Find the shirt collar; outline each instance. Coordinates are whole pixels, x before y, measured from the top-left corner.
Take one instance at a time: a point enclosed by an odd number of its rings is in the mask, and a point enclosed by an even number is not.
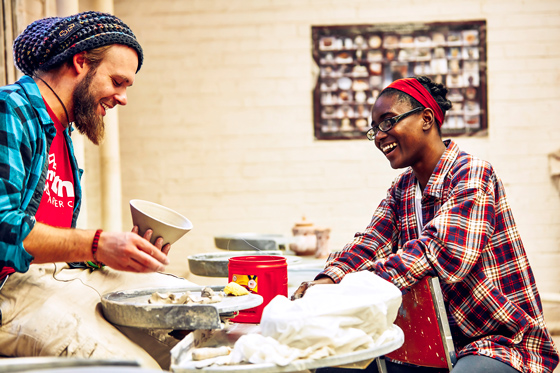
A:
[[[40,91],[37,85],[33,79],[29,75],[24,75],[17,83],[21,86],[25,93],[28,99],[32,105],[38,116],[42,125],[48,125],[55,126],[47,110]]]
[[[432,195],[437,198],[442,198],[444,183],[446,178],[457,158],[459,154],[460,150],[457,144],[451,140],[445,140],[446,149],[437,164],[432,174],[424,191],[424,194]]]

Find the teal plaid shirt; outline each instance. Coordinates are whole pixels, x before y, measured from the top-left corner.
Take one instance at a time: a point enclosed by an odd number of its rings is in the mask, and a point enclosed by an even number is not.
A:
[[[33,258],[23,247],[23,242],[35,224],[35,215],[43,193],[47,171],[49,147],[56,133],[56,129],[48,113],[37,85],[31,77],[25,75],[13,85],[0,87],[0,280],[12,273],[27,271]],[[68,146],[75,183],[75,205],[72,222],[74,228],[80,208],[81,194],[80,179],[82,172],[78,167],[68,129],[64,133]]]

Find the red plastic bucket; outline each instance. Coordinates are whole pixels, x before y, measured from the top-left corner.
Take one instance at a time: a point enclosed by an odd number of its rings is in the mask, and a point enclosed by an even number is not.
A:
[[[232,321],[242,323],[260,323],[261,318],[264,307],[277,295],[283,295],[287,297],[287,265],[286,258],[279,256],[254,255],[256,256],[245,256],[231,257],[228,262],[228,281],[237,283],[253,293],[260,294],[263,298],[263,303],[259,306],[249,309],[239,311],[238,315],[232,319]]]

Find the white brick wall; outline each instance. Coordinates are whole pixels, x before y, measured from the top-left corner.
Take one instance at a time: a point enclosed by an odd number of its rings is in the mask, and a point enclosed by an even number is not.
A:
[[[560,194],[554,187],[548,175],[547,154],[560,148],[558,118],[560,114],[560,1],[554,0],[513,1],[509,0],[449,1],[281,0],[115,0],[115,13],[133,28],[145,50],[145,63],[129,93],[129,105],[120,110],[124,227],[130,226],[128,199],[141,198],[164,204],[187,215],[195,228],[172,248],[170,271],[182,275],[187,275],[186,256],[215,250],[212,236],[223,233],[254,232],[291,235],[291,225],[305,215],[311,222],[332,228],[331,249],[338,249],[364,226],[397,173],[369,141],[317,141],[313,139],[312,96],[315,69],[311,55],[311,25],[487,19],[488,59],[489,136],[455,139],[462,148],[492,162],[504,182],[541,291],[558,291],[560,256]],[[88,181],[88,194],[95,200],[95,187]],[[90,204],[90,216],[97,214]]]

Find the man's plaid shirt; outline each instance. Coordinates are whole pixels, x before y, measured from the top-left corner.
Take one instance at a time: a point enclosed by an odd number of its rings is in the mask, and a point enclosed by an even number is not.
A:
[[[459,358],[469,354],[485,355],[506,363],[523,372],[552,372],[558,363],[559,355],[545,326],[540,299],[531,269],[501,182],[490,164],[461,151],[455,143],[447,140],[447,149],[438,163],[422,195],[422,220],[425,224],[418,238],[415,205],[415,193],[417,181],[410,168],[396,179],[374,214],[371,222],[364,232],[356,234],[353,241],[341,251],[332,253],[323,272],[318,277],[326,275],[338,283],[346,273],[363,270],[373,271],[402,289],[412,286],[425,276],[438,276],[441,282],[450,325]]]

